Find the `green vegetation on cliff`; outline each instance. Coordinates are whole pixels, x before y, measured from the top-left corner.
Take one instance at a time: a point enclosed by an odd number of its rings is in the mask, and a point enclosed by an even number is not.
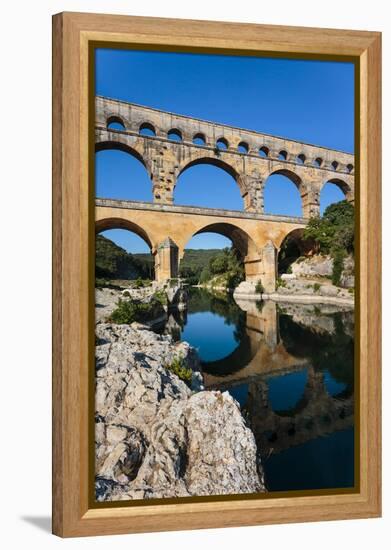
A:
[[[178,376],[182,380],[190,387],[192,378],[192,369],[186,365],[184,358],[180,356],[181,357],[175,357],[170,364],[163,365],[170,371]]]
[[[97,235],[96,240],[96,278],[113,279],[124,279],[151,278],[151,273],[147,264],[117,245],[112,241],[102,235]]]
[[[316,242],[317,252],[325,254],[333,253],[336,250],[343,250],[348,253],[354,251],[354,206],[345,200],[340,202],[332,204],[326,209],[322,217],[317,217],[311,218],[304,231],[304,239],[312,239]]]
[[[108,321],[117,324],[130,324],[133,322],[146,322],[158,318],[163,315],[165,312],[162,301],[161,296],[153,296],[150,302],[145,303],[140,301],[129,299],[118,299],[117,306],[113,311]]]
[[[332,283],[338,286],[343,269],[343,261],[348,254],[354,252],[354,206],[345,200],[340,202],[332,204],[326,209],[322,217],[311,218],[303,234],[304,239],[312,240],[315,244],[316,248],[316,252],[323,254],[330,254],[333,259],[333,270]]]

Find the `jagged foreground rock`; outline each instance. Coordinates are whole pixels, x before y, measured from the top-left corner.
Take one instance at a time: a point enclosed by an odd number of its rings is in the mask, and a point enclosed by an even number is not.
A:
[[[263,491],[264,486],[259,474],[256,459],[256,446],[253,434],[246,426],[237,404],[228,393],[205,391],[193,392],[185,383],[163,366],[181,355],[194,370],[193,383],[199,386],[198,359],[193,349],[185,341],[174,344],[169,336],[159,336],[141,326],[115,325],[100,323],[96,326],[97,339],[96,354],[96,495],[100,501],[183,496],[249,493]]]

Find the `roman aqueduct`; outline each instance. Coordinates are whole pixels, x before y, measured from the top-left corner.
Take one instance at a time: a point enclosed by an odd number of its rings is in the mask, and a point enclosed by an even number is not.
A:
[[[326,183],[333,183],[341,189],[348,201],[354,202],[354,155],[313,145],[211,122],[98,96],[96,100],[95,140],[96,150],[117,149],[129,153],[143,164],[150,177],[154,202],[143,202],[107,199],[103,197],[96,198],[96,232],[116,228],[130,229],[144,239],[155,258],[155,275],[158,281],[176,277],[185,246],[193,235],[205,232],[216,232],[228,237],[241,255],[245,268],[246,280],[253,281],[261,280],[267,292],[275,291],[277,255],[283,241],[292,231],[304,228],[310,217],[319,215],[320,192]],[[238,185],[243,201],[243,211],[236,211],[175,205],[173,199],[176,182],[183,172],[196,164],[211,164],[224,170],[232,176]],[[278,173],[289,178],[299,190],[302,206],[302,218],[264,214],[264,187],[267,177]],[[116,122],[116,129],[109,127]]]

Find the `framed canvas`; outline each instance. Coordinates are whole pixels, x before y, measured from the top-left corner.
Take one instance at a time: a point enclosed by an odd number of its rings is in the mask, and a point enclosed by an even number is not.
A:
[[[381,133],[380,116],[381,34],[376,32],[306,28],[73,13],[61,13],[53,17],[53,533],[64,537],[373,517],[381,514],[380,354],[381,276]]]

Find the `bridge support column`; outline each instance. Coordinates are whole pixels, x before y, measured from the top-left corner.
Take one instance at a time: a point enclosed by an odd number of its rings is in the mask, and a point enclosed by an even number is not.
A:
[[[354,192],[350,190],[350,192],[349,190],[345,197],[348,202],[354,205]]]
[[[271,293],[275,292],[276,288],[277,270],[277,252],[274,244],[269,240],[263,248],[262,253],[262,274],[261,279],[263,287],[266,293]]]
[[[275,292],[277,275],[277,252],[274,244],[270,241],[268,241],[262,250],[260,257],[248,259],[244,261],[245,277],[246,282],[252,282],[256,284],[260,279],[265,292],[270,293]]]
[[[151,169],[151,177],[153,184],[153,195],[155,203],[164,204],[173,204],[173,195],[176,182],[176,162],[171,157],[166,145],[164,145],[158,150],[158,154],[153,161]]]
[[[301,195],[303,217],[307,218],[314,217],[318,217],[320,214],[320,200],[319,193],[312,191],[307,191]]]
[[[276,304],[272,301],[265,301],[263,304],[262,309],[260,314],[262,322],[262,330],[265,342],[269,349],[274,350],[277,345],[278,341],[277,316],[277,308]]]
[[[178,247],[174,241],[169,237],[168,237],[158,245],[155,257],[155,276],[157,281],[165,281],[165,280],[178,277],[179,256],[178,251]]]
[[[259,178],[255,178],[248,176],[242,176],[240,181],[244,182],[243,186],[244,192],[242,192],[242,196],[244,203],[244,210],[247,212],[263,212],[263,199],[262,180]]]

